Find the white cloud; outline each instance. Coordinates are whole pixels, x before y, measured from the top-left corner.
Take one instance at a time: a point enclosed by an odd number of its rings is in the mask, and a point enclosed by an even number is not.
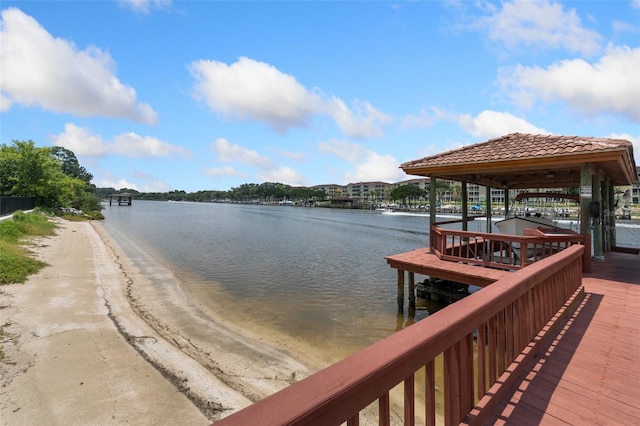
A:
[[[580,59],[562,61],[547,68],[519,66],[500,70],[499,83],[516,104],[530,108],[536,101],[548,102],[561,101],[566,103],[573,109],[590,116],[611,113],[622,114],[634,121],[640,121],[640,52],[640,48],[618,47],[610,46],[598,62],[592,64]]]
[[[255,174],[255,178],[263,182],[278,182],[291,185],[305,185],[305,180],[304,176],[290,167],[282,166],[276,166],[270,158],[255,151],[230,142],[223,138],[219,138],[210,145],[211,150],[215,152],[219,162],[227,164],[233,163],[256,168]],[[204,170],[205,174],[212,177],[228,176],[237,177],[247,177],[249,173],[240,171],[235,167],[227,165],[219,168],[209,168]]]
[[[306,152],[302,151],[295,152],[291,151],[284,150],[276,148],[274,151],[275,152],[280,156],[287,158],[297,163],[300,163],[305,161],[306,157]]]
[[[144,182],[142,186],[142,192],[167,192],[173,190],[173,188],[172,188],[161,181],[156,179],[153,180],[149,182]]]
[[[507,112],[502,112],[486,110],[474,117],[467,114],[460,115],[458,121],[462,128],[467,132],[476,137],[482,137],[493,138],[516,132],[536,134],[549,134],[547,130],[535,126],[523,119],[515,116]]]
[[[330,110],[330,114],[334,119],[345,135],[350,137],[359,139],[370,138],[381,138],[384,134],[381,126],[390,121],[389,117],[378,111],[369,103],[364,101],[356,100],[353,103],[355,111],[347,107],[343,101],[335,97],[328,103]]]
[[[190,152],[186,149],[181,147],[175,146],[152,137],[146,136],[140,136],[132,132],[116,135],[112,143],[107,146],[109,151],[119,155],[136,158],[143,157],[169,157],[173,155],[185,156],[189,156]]]
[[[360,145],[345,141],[335,140],[336,139],[325,142],[320,142],[317,147],[322,153],[334,156],[348,162],[351,166],[351,170],[344,174],[344,182],[371,181],[398,181],[406,178],[405,173],[399,169],[399,163],[392,155],[382,155],[375,152]]]
[[[104,175],[96,177],[93,181],[97,187],[104,188],[113,188],[119,190],[126,188],[135,190],[140,191],[140,187],[136,184],[125,179],[113,177],[110,173],[104,173]]]
[[[302,186],[306,185],[306,180],[304,176],[298,172],[293,169],[285,166],[274,169],[262,171],[257,174],[258,179],[264,182],[277,182],[282,183],[293,186]]]
[[[383,133],[381,128],[389,119],[367,102],[358,100],[353,101],[353,109],[349,108],[342,100],[336,97],[325,99],[317,92],[308,90],[293,77],[280,71],[271,65],[242,56],[238,61],[230,65],[218,61],[206,60],[195,61],[188,67],[194,79],[194,97],[204,100],[211,110],[219,113],[228,118],[261,121],[281,134],[295,127],[309,127],[315,116],[330,116],[347,136],[358,138],[382,137]]]
[[[155,177],[146,173],[138,172],[134,173],[134,180],[139,183],[126,179],[113,176],[111,172],[107,171],[98,171],[97,176],[93,181],[97,187],[106,188],[112,187],[117,190],[128,189],[132,189],[143,192],[166,192],[173,189]]]
[[[213,177],[222,177],[226,176],[237,177],[246,177],[248,174],[237,171],[234,167],[230,166],[226,166],[218,168],[207,168],[203,169],[203,173],[208,176]]]
[[[612,28],[614,32],[618,33],[627,32],[637,33],[638,32],[638,28],[634,25],[627,22],[622,21],[618,20],[614,20],[612,24]]]
[[[95,135],[88,129],[77,126],[71,123],[66,123],[64,132],[51,137],[52,144],[58,146],[64,147],[72,151],[79,156],[96,156],[117,155],[134,158],[147,157],[169,157],[173,155],[189,156],[190,152],[184,148],[172,145],[152,137],[146,137],[140,136],[132,132],[121,134],[114,137],[112,141],[105,141],[99,135]]]
[[[236,144],[233,144],[223,138],[219,138],[209,146],[215,152],[220,162],[227,163],[236,162],[260,168],[267,168],[272,167],[272,161],[266,156],[259,154],[257,151],[248,149]]]
[[[167,192],[173,189],[167,185],[163,182],[158,179],[153,175],[140,171],[136,171],[132,174],[138,182],[142,182],[138,186],[142,188],[141,191],[144,192]]]
[[[357,162],[367,155],[371,151],[361,145],[345,141],[334,139],[332,139],[326,142],[319,142],[318,145],[320,152],[331,155],[353,164]]]
[[[149,13],[153,9],[169,9],[172,4],[172,0],[118,0],[118,3],[125,7],[141,13]]]
[[[530,46],[548,49],[552,48],[563,49],[573,52],[590,55],[599,52],[602,37],[596,32],[583,27],[580,18],[574,9],[565,10],[562,4],[553,1],[543,0],[516,0],[511,2],[503,2],[501,10],[497,10],[493,3],[483,3],[491,15],[480,19],[480,26],[487,30],[489,39],[502,45],[512,52],[518,50],[525,46]]]
[[[289,127],[303,127],[307,125],[313,113],[320,111],[322,107],[322,101],[320,97],[309,92],[292,77],[279,71],[275,67],[242,56],[236,63],[229,65],[216,61],[201,60],[191,64],[190,70],[195,80],[196,97],[204,98],[209,108],[228,117],[263,121],[280,133],[284,133]]]
[[[431,127],[439,121],[450,118],[450,114],[438,107],[432,106],[429,111],[423,109],[416,115],[407,115],[402,120],[402,128],[424,128]]]
[[[0,91],[0,112],[4,112],[9,110],[13,104],[13,103],[10,98]]]
[[[137,103],[135,90],[121,83],[114,74],[115,66],[110,56],[96,47],[91,46],[84,50],[78,50],[71,42],[53,37],[34,19],[14,7],[2,11],[2,18],[0,38],[0,63],[2,63],[2,79],[0,79],[0,89],[2,93],[2,108],[9,109],[14,103],[26,106],[39,106],[48,110],[60,113],[69,113],[84,117],[91,116],[99,116],[124,118],[148,124],[157,122],[157,115],[149,105]]]
[[[376,181],[378,180],[392,182],[406,179],[406,175],[399,167],[399,163],[392,155],[381,155],[372,151],[360,162],[355,165],[355,170],[345,173],[345,177],[349,182],[368,181]]]
[[[88,129],[77,126],[71,123],[66,123],[64,132],[51,137],[51,141],[54,146],[60,146],[73,151],[76,156],[104,156],[108,154],[108,144],[99,136],[94,134]]]
[[[640,0],[632,0],[632,8],[636,9],[640,9]]]

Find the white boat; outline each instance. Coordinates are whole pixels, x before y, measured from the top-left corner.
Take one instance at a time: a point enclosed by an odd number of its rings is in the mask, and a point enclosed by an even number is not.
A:
[[[567,234],[574,234],[573,230],[559,227],[554,214],[556,209],[553,207],[547,212],[529,212],[525,211],[524,215],[520,216],[516,213],[516,209],[512,208],[504,220],[498,221],[495,224],[496,228],[503,234],[523,236],[526,229],[553,228],[553,235],[559,235],[558,232],[565,230]],[[516,197],[515,201],[520,201],[524,199],[533,198],[570,199],[579,202],[579,197],[575,195],[555,193],[521,193]],[[514,261],[521,257],[530,258],[536,254],[533,247],[527,247],[526,254],[520,243],[514,242],[511,245],[515,257]],[[539,246],[538,251],[543,250]]]
[[[504,234],[517,235],[524,235],[527,228],[549,227],[558,228],[558,222],[555,217],[556,209],[552,206],[548,211],[540,212],[536,211],[532,212],[525,211],[523,215],[518,215],[517,211],[513,206],[504,220],[498,221],[495,224],[499,231]],[[533,193],[525,192],[517,195],[514,201],[520,201],[524,199],[535,198],[569,199],[579,202],[579,197],[576,195],[556,193]]]
[[[521,217],[515,216],[496,222],[495,225],[502,234],[519,235],[525,235],[525,229],[530,228],[537,228],[541,226],[548,227],[555,227],[554,223],[551,219],[544,217]]]

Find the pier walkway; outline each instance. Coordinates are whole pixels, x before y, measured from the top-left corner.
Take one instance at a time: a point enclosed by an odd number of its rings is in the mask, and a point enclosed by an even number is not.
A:
[[[603,263],[594,262],[592,273],[581,273],[582,246],[573,246],[563,251],[512,273],[470,296],[399,332],[216,423],[220,425],[300,425],[304,424],[351,425],[369,424],[371,419],[363,411],[366,406],[377,407],[377,424],[478,425],[636,425],[640,420],[640,373],[637,368],[640,349],[640,263],[639,254],[608,252]],[[444,376],[433,375],[437,357],[443,357]],[[398,384],[399,395],[391,392]]]
[[[584,298],[573,314],[569,316],[559,332],[531,364],[525,377],[514,385],[497,410],[484,424],[532,425],[536,424],[559,425],[579,425],[596,424],[637,425],[640,421],[640,371],[638,367],[640,352],[640,256],[631,254],[610,252],[606,254],[604,263],[594,262],[592,273],[583,275]]]

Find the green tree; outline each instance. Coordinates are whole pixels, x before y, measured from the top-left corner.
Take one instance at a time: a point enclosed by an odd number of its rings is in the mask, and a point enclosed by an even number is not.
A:
[[[62,171],[67,175],[73,177],[78,178],[89,184],[93,177],[85,168],[80,165],[74,153],[64,147],[54,146],[51,149],[51,154],[61,162]]]
[[[34,197],[36,206],[55,208],[55,207],[73,207],[88,210],[89,205],[99,211],[99,203],[95,195],[91,192],[92,186],[80,177],[65,173],[62,166],[65,161],[70,164],[77,160],[71,152],[58,151],[59,154],[64,156],[64,160],[54,154],[51,148],[39,148],[31,141],[13,141],[12,145],[0,144],[0,195]],[[90,175],[78,165],[76,172],[85,172],[84,178]]]
[[[56,197],[56,193],[61,193],[60,188],[55,188],[57,182],[61,179],[63,174],[60,165],[50,154],[49,149],[36,148],[33,141],[14,141],[12,146],[3,145],[1,151],[3,157],[7,156],[12,166],[11,174],[8,178],[7,195],[34,197],[37,205],[50,206]]]
[[[404,202],[409,199],[413,199],[426,196],[425,191],[415,186],[411,185],[402,185],[393,189],[390,194],[390,198],[393,200],[401,200]]]

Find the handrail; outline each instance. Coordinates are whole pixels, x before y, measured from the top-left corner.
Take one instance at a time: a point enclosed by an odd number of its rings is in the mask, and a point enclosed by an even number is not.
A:
[[[586,247],[583,257],[583,264],[584,272],[590,272],[591,262],[590,236],[579,234],[569,230],[558,233],[557,228],[542,228],[527,230],[525,236],[455,230],[440,227],[444,222],[432,224],[430,232],[431,251],[444,260],[478,265],[506,270],[517,270],[554,254],[576,244],[584,245]]]
[[[425,420],[427,425],[434,425],[436,418],[436,389],[443,389],[445,424],[459,424],[469,413],[478,411],[474,406],[512,365],[520,353],[524,351],[553,317],[581,286],[581,262],[584,246],[576,245],[520,270],[365,349],[254,404],[215,423],[220,426],[239,425],[339,425],[346,421],[348,425],[358,425],[361,411],[377,400],[379,424],[390,425],[390,391],[399,384],[404,388],[404,424],[413,425],[416,417],[416,372],[425,370],[424,391]],[[441,383],[434,374],[436,356],[444,357],[444,378]]]
[[[445,221],[434,222],[431,226],[432,227],[435,225],[439,226],[442,225],[446,225],[473,221],[477,218],[483,218],[488,216],[486,215],[472,215],[474,216],[469,216],[465,219],[456,219]],[[430,247],[434,246],[433,234],[431,232],[430,235]]]

